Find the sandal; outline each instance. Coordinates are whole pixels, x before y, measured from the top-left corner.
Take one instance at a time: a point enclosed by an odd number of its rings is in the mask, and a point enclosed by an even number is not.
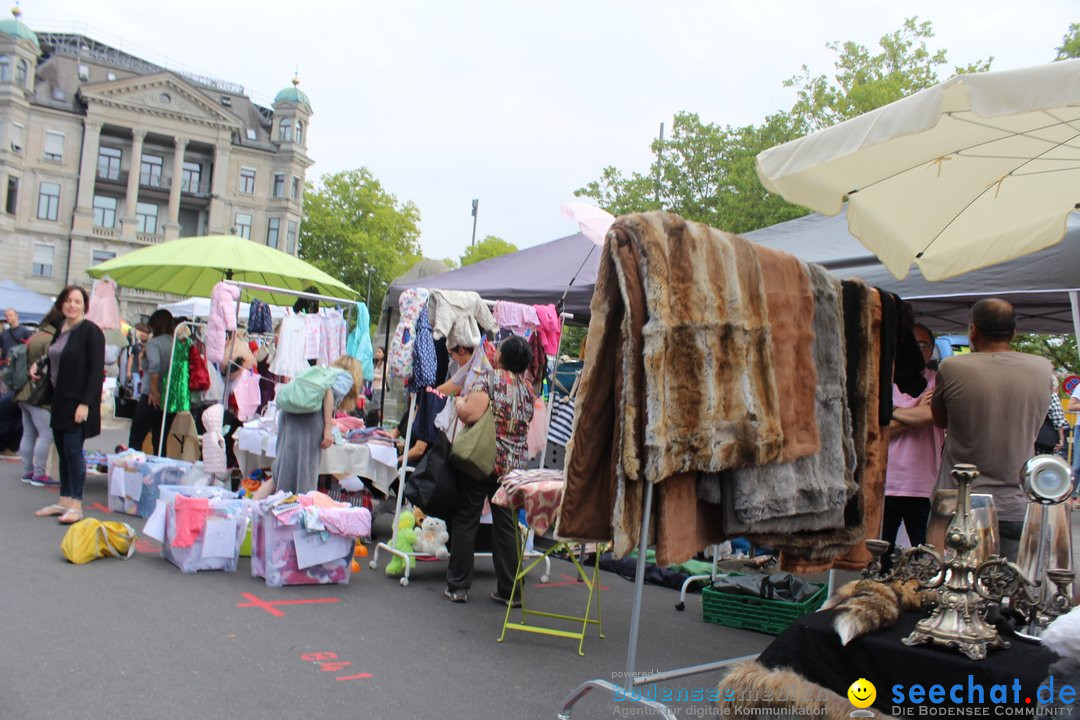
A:
[[[36,517],[60,516],[66,513],[70,508],[56,504],[53,504],[33,512]]]
[[[75,508],[67,508],[65,512],[58,518],[58,523],[66,525],[71,525],[76,523],[83,519],[83,510]]]

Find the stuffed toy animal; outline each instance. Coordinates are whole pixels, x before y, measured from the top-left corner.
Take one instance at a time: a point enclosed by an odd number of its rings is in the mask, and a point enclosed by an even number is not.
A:
[[[450,540],[445,521],[428,515],[424,520],[417,535],[417,539],[414,548],[417,553],[425,553],[433,555],[440,560],[446,559],[450,556],[445,544]]]
[[[408,560],[410,568],[415,567],[415,558],[411,556],[416,541],[415,518],[411,512],[402,512],[398,519],[398,529],[394,544],[395,549],[410,554]],[[399,576],[404,574],[405,566],[405,560],[394,554],[391,561],[386,567],[385,571],[388,576]]]
[[[202,437],[202,453],[204,470],[218,479],[222,479],[228,476],[225,441],[222,432],[224,407],[220,404],[214,404],[203,410],[202,419],[205,431]]]

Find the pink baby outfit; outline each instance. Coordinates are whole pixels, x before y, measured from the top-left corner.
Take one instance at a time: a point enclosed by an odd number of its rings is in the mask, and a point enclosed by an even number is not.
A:
[[[541,338],[545,352],[549,355],[554,355],[558,354],[561,331],[560,317],[554,305],[535,305],[534,308],[539,319]]]
[[[226,331],[236,331],[236,304],[240,295],[240,287],[223,282],[219,282],[212,291],[210,313],[206,333],[206,352],[208,361],[221,364],[225,359]]]
[[[89,307],[86,313],[86,318],[102,329],[119,329],[121,324],[120,312],[116,298],[116,283],[107,277],[94,283],[92,291]]]

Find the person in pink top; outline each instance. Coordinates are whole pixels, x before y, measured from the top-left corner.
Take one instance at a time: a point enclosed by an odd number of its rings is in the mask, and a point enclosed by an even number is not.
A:
[[[930,498],[938,476],[944,439],[944,430],[934,425],[931,409],[931,400],[935,386],[936,373],[928,367],[924,372],[928,385],[919,397],[909,396],[893,384],[893,399],[894,409],[889,429],[889,441],[882,538],[890,542],[889,556],[894,549],[899,526],[903,522],[913,547],[924,543],[930,509]],[[925,361],[929,362],[934,346],[934,336],[926,326],[915,324],[914,334]]]

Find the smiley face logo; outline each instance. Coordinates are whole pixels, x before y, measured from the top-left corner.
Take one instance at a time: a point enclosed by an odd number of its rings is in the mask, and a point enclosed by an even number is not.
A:
[[[864,678],[860,678],[849,687],[847,694],[850,702],[857,708],[863,709],[871,706],[876,698],[876,689],[874,685]]]

